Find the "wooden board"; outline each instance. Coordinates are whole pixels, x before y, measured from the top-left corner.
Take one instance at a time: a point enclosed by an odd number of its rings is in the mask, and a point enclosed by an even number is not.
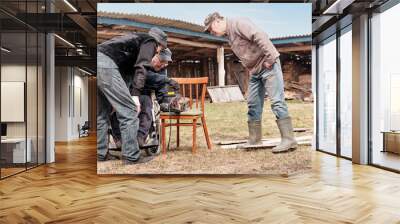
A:
[[[278,142],[271,142],[263,141],[263,143],[259,145],[256,145],[248,146],[244,143],[239,144],[225,145],[221,146],[222,149],[244,149],[248,150],[255,149],[267,149],[272,148],[278,145],[280,143]],[[309,141],[298,141],[298,145],[301,146],[311,146],[311,142]]]
[[[230,145],[235,144],[246,143],[247,141],[247,139],[243,139],[239,140],[228,140],[224,141],[216,142],[217,145]],[[299,136],[301,137],[296,137],[296,140],[299,141],[310,141],[312,140],[312,136]],[[280,138],[265,138],[261,140],[264,142],[279,142],[280,140]]]
[[[234,102],[243,101],[245,100],[241,91],[238,85],[232,85],[230,86],[225,86],[221,87],[217,86],[207,87],[208,92],[212,101],[213,102],[217,103],[222,102]]]
[[[307,128],[294,128],[293,131],[296,132],[305,132],[311,130]]]

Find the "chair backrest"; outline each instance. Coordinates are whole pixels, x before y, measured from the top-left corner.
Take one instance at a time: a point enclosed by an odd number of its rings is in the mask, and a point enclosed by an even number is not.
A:
[[[176,77],[172,78],[174,80],[179,84],[180,88],[180,94],[184,97],[190,98],[189,99],[189,105],[192,110],[194,104],[198,110],[200,106],[201,111],[204,112],[204,106],[207,87],[208,81],[208,77],[185,78],[174,78]]]

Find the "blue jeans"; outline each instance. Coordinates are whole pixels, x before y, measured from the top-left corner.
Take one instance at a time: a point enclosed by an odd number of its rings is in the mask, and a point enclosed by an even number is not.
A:
[[[117,66],[112,59],[100,52],[97,52],[97,85],[98,89],[97,94],[97,152],[99,158],[103,158],[107,155],[108,149],[108,138],[109,116],[113,108],[115,109],[121,133],[122,151],[122,156],[129,160],[137,160],[140,156],[140,152],[137,140],[137,134],[139,123],[137,116],[137,108],[132,99],[128,87],[129,83],[126,83],[122,77]]]
[[[146,138],[148,134],[152,124],[153,118],[152,114],[153,110],[153,103],[150,95],[140,95],[139,97],[139,101],[141,106],[141,110],[138,116],[139,122],[139,127],[137,132],[138,136]],[[110,115],[111,131],[112,137],[116,140],[120,141],[121,139],[121,134],[119,126],[119,122],[117,118],[116,113],[112,113],[111,117]]]
[[[262,118],[262,114],[263,110],[265,93],[268,95],[271,101],[271,107],[272,111],[277,119],[281,119],[289,117],[287,103],[286,105],[284,94],[284,87],[283,76],[281,67],[279,59],[278,59],[271,69],[263,69],[260,73],[256,74],[252,74],[249,81],[248,94],[248,121],[260,121]]]

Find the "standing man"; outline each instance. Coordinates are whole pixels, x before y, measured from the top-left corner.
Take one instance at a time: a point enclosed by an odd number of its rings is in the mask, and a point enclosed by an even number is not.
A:
[[[103,43],[98,46],[97,61],[97,74],[98,79],[97,84],[98,88],[97,113],[97,146],[98,160],[102,161],[113,159],[108,152],[108,136],[107,138],[109,116],[113,107],[116,112],[121,133],[122,151],[122,159],[125,164],[132,164],[146,162],[152,159],[151,157],[142,157],[137,143],[138,119],[138,113],[140,109],[139,96],[144,86],[148,67],[150,67],[153,56],[167,46],[167,36],[164,32],[157,28],[152,28],[148,34],[144,33],[136,33],[114,38]],[[132,84],[132,89],[131,94],[128,88]]]
[[[222,36],[226,35],[232,50],[241,61],[242,65],[250,70],[250,77],[248,91],[248,119],[249,137],[248,144],[252,145],[261,144],[262,131],[261,125],[265,91],[271,99],[271,107],[272,111],[276,117],[276,121],[281,135],[281,143],[272,149],[273,153],[286,152],[297,147],[297,143],[294,137],[292,123],[284,96],[284,85],[282,72],[279,57],[279,53],[276,49],[266,33],[254,25],[248,18],[224,18],[217,11],[207,16],[204,22],[205,26],[205,31],[217,36]]]

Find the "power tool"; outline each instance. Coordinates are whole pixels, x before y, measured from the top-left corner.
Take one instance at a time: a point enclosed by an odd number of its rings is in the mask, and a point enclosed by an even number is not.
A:
[[[167,89],[164,93],[163,101],[160,105],[160,110],[164,112],[169,112],[176,113],[178,114],[187,110],[188,110],[189,106],[189,102],[188,98],[184,97],[181,96],[179,92],[179,85],[174,81],[170,81],[170,83],[167,87]]]

